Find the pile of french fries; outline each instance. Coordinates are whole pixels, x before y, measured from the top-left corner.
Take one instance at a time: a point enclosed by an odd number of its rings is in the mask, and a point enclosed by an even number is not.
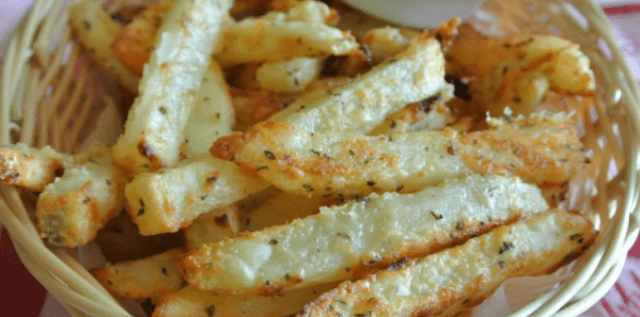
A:
[[[355,13],[335,0],[331,7],[317,0],[164,0],[107,8],[97,1],[83,0],[70,7],[70,23],[87,53],[124,88],[138,95],[130,108],[122,136],[114,144],[97,146],[75,156],[21,145],[0,147],[0,178],[6,183],[37,194],[36,216],[42,237],[53,246],[77,247],[96,239],[107,254],[136,251],[91,273],[116,297],[152,304],[154,316],[453,316],[468,314],[508,278],[549,273],[578,256],[594,241],[597,233],[585,216],[556,208],[567,183],[591,162],[580,139],[580,117],[547,111],[555,95],[590,98],[596,86],[587,57],[571,42],[553,36],[523,35],[484,37],[460,26],[457,19],[444,23],[436,30],[421,31],[379,24],[361,13],[362,26],[340,19],[343,8],[350,17]],[[151,245],[161,245],[157,254],[144,253]]]

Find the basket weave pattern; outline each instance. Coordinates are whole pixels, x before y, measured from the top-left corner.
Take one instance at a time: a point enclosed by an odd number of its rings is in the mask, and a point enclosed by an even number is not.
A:
[[[555,290],[542,296],[517,312],[514,316],[574,316],[589,308],[609,290],[622,270],[626,253],[636,240],[640,227],[638,204],[638,144],[635,137],[640,135],[640,94],[634,78],[617,44],[607,18],[598,6],[590,0],[487,0],[470,19],[472,25],[486,34],[541,33],[559,35],[580,44],[581,49],[590,59],[598,85],[595,106],[589,111],[591,120],[585,128],[585,146],[602,158],[590,167],[590,172],[598,176],[590,191],[588,186],[580,186],[567,205],[589,215],[600,230],[598,240],[590,250],[580,258],[573,277]],[[118,103],[113,88],[96,79],[101,74],[91,64],[79,45],[73,41],[73,35],[67,23],[69,0],[37,0],[10,40],[2,67],[2,80],[0,84],[0,143],[5,144],[20,142],[40,147],[48,144],[60,152],[71,153],[78,148],[95,118],[106,104]],[[130,316],[121,306],[75,259],[73,250],[51,247],[42,242],[33,223],[34,198],[0,183],[0,222],[7,228],[19,257],[27,268],[67,309],[74,316]],[[618,172],[608,172],[613,164]]]

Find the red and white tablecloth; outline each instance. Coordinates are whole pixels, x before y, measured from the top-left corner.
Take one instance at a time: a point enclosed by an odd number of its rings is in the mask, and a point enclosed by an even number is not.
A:
[[[69,316],[62,306],[53,298],[47,295],[47,291],[35,280],[23,266],[14,250],[9,237],[0,225],[0,315],[11,316],[21,316],[64,317]],[[640,317],[640,239],[630,250],[626,259],[619,259],[626,261],[621,275],[616,283],[601,301],[581,316],[590,316]],[[619,43],[627,57],[630,66],[636,77],[640,82],[640,2],[636,0],[599,0],[610,19],[617,34]],[[6,38],[31,2],[26,0],[0,0],[0,43],[6,43]],[[0,45],[0,58],[3,54],[5,47]]]

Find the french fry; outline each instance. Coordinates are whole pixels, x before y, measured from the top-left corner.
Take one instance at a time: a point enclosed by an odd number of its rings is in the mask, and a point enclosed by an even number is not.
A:
[[[311,133],[285,122],[269,121],[257,124],[243,135],[239,133],[219,139],[210,150],[213,155],[225,159],[232,160],[243,167],[255,170],[260,176],[283,191],[299,195],[316,196],[361,197],[372,192],[398,191],[412,192],[441,182],[445,179],[467,175],[473,172],[483,174],[496,173],[519,176],[527,181],[538,184],[562,184],[576,174],[585,161],[584,150],[570,119],[564,114],[550,115],[543,113],[517,119],[506,116],[502,119],[493,119],[489,122],[495,127],[489,130],[463,134],[451,129],[439,131],[423,131],[391,136],[365,136],[353,133]]]
[[[419,37],[405,50],[386,62],[377,66],[370,71],[348,83],[334,90],[328,95],[309,103],[305,101],[297,101],[268,119],[274,121],[281,120],[288,121],[297,127],[305,129],[311,132],[321,132],[328,131],[339,132],[344,131],[366,133],[372,130],[390,114],[401,109],[410,103],[417,102],[438,94],[445,101],[451,98],[453,89],[444,79],[444,60],[438,41],[425,33]]]
[[[297,196],[288,194],[281,191],[266,199],[259,207],[241,215],[241,231],[246,231],[251,232],[261,230],[269,227],[288,223],[296,219],[305,217],[319,212],[320,207],[334,205],[340,203],[339,199],[331,198]]]
[[[138,91],[138,85],[140,77],[130,70],[119,60],[111,49],[111,45],[123,27],[113,20],[108,13],[103,10],[98,1],[78,1],[69,8],[69,22],[76,35],[84,47],[90,54],[93,60],[121,85],[129,91],[134,93]]]
[[[220,242],[205,245],[184,255],[177,265],[187,281],[196,288],[224,294],[246,293],[250,294],[269,295],[288,289],[357,278],[404,258],[423,256],[462,242],[472,236],[486,232],[496,226],[513,221],[522,216],[527,216],[547,210],[548,206],[537,187],[525,184],[516,178],[474,175],[461,180],[451,180],[438,187],[431,187],[414,194],[386,193],[382,195],[373,194],[345,205],[321,209],[320,214],[296,220],[287,225],[272,227]]]
[[[258,67],[256,73],[256,79],[260,87],[267,91],[278,93],[293,93],[302,91],[313,81],[320,75],[322,63],[322,59],[314,58],[298,57],[286,61],[276,62],[267,62]]]
[[[172,3],[168,0],[160,0],[160,1],[149,3],[141,13],[134,17],[132,21],[123,27],[118,33],[111,44],[111,48],[114,54],[131,72],[137,76],[142,76],[143,72],[143,67],[150,57],[152,51],[156,42],[156,36],[164,18],[165,20]]]
[[[221,207],[231,204],[269,187],[269,185],[252,172],[244,171],[231,162],[209,157],[205,157],[184,161],[172,168],[166,168],[154,173],[145,173],[137,175],[125,188],[126,208],[133,222],[137,224],[142,235],[150,235],[162,233],[174,232],[186,227],[200,215]]]
[[[90,272],[105,288],[108,292],[117,297],[124,299],[129,299],[142,302],[149,300],[154,304],[161,296],[178,291],[182,288],[185,282],[175,267],[174,262],[185,249],[178,248],[140,260],[128,261],[113,264],[109,264],[105,267],[91,270]]]
[[[72,247],[85,244],[94,238],[99,230],[110,220],[121,212],[124,204],[123,190],[126,179],[119,169],[114,166],[107,155],[93,159],[84,164],[67,168],[62,176],[57,178],[45,187],[38,199],[36,209],[36,215],[41,236],[54,245]]]
[[[531,219],[495,229],[486,235],[471,239],[464,244],[421,259],[408,260],[404,258],[389,266],[387,270],[355,282],[346,282],[305,307],[304,312],[297,316],[304,317],[333,315],[354,316],[454,316],[457,312],[476,305],[484,300],[508,278],[530,275],[539,275],[548,273],[580,254],[592,243],[596,235],[591,224],[581,216],[559,211],[534,215]]]
[[[71,156],[58,153],[50,147],[45,147],[41,149],[36,149],[23,144],[17,144],[12,146],[0,147],[0,180],[10,185],[20,187],[37,192],[44,190],[45,186],[54,181],[55,177],[62,176],[66,167],[72,165],[74,160]]]
[[[371,53],[373,63],[378,64],[387,59],[392,57],[407,48],[409,44],[409,40],[403,36],[399,29],[394,27],[386,26],[387,27],[373,29],[366,32],[362,41],[363,44],[367,45]]]
[[[455,120],[449,108],[443,102],[439,101],[439,97],[435,96],[424,100],[418,103],[411,103],[404,108],[392,114],[374,129],[368,135],[395,134],[401,134],[412,131],[420,131],[429,130],[433,131],[443,129]]]
[[[217,296],[210,292],[201,291],[189,286],[177,292],[162,297],[153,313],[152,317],[207,317],[214,316],[279,317],[292,315],[301,312],[304,305],[318,298],[320,294],[333,288],[336,284],[330,283],[297,290],[269,297],[244,295],[232,296]]]
[[[283,18],[284,20],[293,21],[301,21],[323,23],[327,25],[334,26],[338,23],[340,18],[336,10],[329,7],[324,2],[313,0],[305,0],[301,1],[293,0],[276,0],[270,2],[268,6],[272,10],[283,12],[287,13]]]
[[[114,161],[127,175],[156,170],[164,166],[174,165],[179,160],[180,146],[184,139],[184,128],[201,86],[203,73],[210,62],[209,56],[213,50],[217,37],[221,30],[225,15],[231,5],[230,0],[181,0],[174,3],[160,29],[155,49],[145,69],[140,86],[140,94],[134,102],[128,116],[124,133],[113,148],[112,155]]]
[[[345,55],[357,50],[358,45],[355,39],[347,32],[319,23],[299,21],[285,21],[254,18],[247,18],[230,26],[224,34],[215,58],[224,66],[255,62],[270,61],[281,61],[296,57],[325,57],[331,55]]]
[[[213,59],[204,74],[204,76],[197,102],[194,105],[184,130],[185,143],[182,144],[181,151],[184,157],[194,157],[207,153],[212,144],[217,138],[231,134],[235,119],[233,107],[230,94],[221,68]]]
[[[559,93],[587,96],[594,94],[595,84],[594,75],[590,67],[589,59],[580,51],[578,45],[553,36],[531,35],[518,35],[514,36],[493,37],[483,40],[461,42],[453,46],[448,54],[448,67],[453,75],[460,77],[475,76],[479,77],[469,88],[474,100],[478,102],[494,115],[499,115],[507,105],[518,114],[528,114],[536,111],[549,90]]]
[[[186,247],[190,250],[195,249],[207,243],[222,241],[223,239],[237,236],[240,231],[241,225],[241,221],[237,206],[233,205],[223,207],[219,210],[203,214],[193,221],[191,225],[184,230],[184,234],[186,243]]]

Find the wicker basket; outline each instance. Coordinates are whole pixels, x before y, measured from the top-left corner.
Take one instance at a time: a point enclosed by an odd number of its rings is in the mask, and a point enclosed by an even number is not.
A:
[[[626,254],[637,238],[640,225],[638,207],[638,143],[634,136],[640,135],[640,94],[635,80],[618,47],[607,18],[592,0],[489,0],[469,19],[476,27],[490,33],[549,33],[559,35],[578,43],[591,60],[598,84],[597,104],[591,111],[593,120],[587,128],[586,146],[606,156],[595,170],[602,169],[593,187],[598,189],[592,194],[579,195],[568,204],[591,216],[600,231],[597,242],[577,263],[573,277],[553,291],[542,296],[517,312],[514,316],[574,316],[589,308],[607,292],[620,274]],[[3,65],[0,98],[0,143],[5,144],[20,142],[41,146],[49,144],[61,152],[73,152],[80,144],[93,121],[105,104],[114,103],[114,93],[94,79],[97,73],[74,40],[67,24],[67,8],[71,0],[37,0],[10,40]],[[33,223],[33,198],[0,183],[0,221],[7,229],[17,252],[27,269],[75,316],[130,316],[127,312],[76,260],[74,250],[51,247],[42,242]],[[606,172],[615,166],[616,173]]]

